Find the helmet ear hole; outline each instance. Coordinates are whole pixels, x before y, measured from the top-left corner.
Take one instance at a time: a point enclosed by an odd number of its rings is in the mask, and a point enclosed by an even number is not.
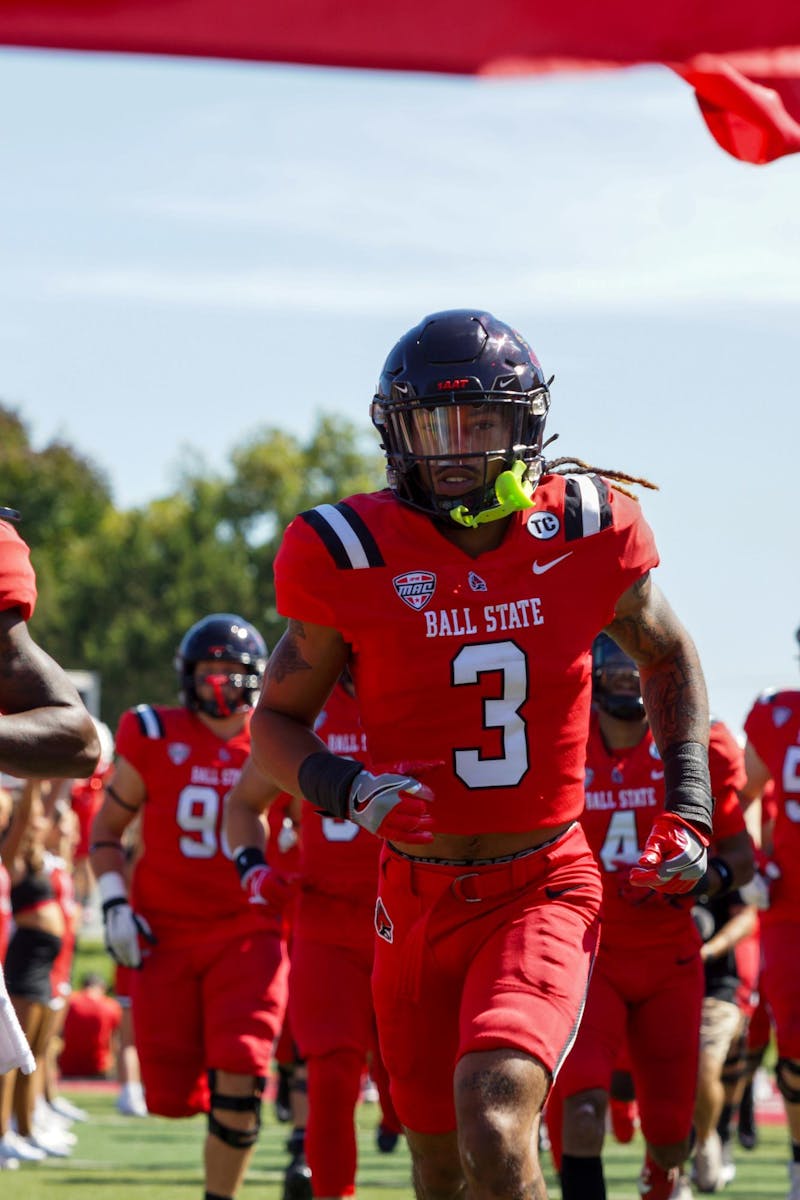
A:
[[[243,666],[244,685],[240,703],[235,711],[246,711],[254,706],[262,684],[268,653],[264,639],[254,626],[236,614],[214,613],[200,620],[186,632],[177,650],[174,663],[178,676],[181,701],[186,707],[194,711],[204,711],[209,715],[218,717],[230,714],[220,712],[220,706],[214,701],[200,700],[195,683],[195,668],[198,662],[215,661],[235,662]]]

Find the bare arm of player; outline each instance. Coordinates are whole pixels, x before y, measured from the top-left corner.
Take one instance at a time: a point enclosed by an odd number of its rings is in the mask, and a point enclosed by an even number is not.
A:
[[[269,658],[263,690],[251,721],[251,756],[263,774],[274,779],[284,790],[295,795],[301,794],[297,776],[301,764],[310,754],[326,750],[325,744],[313,733],[313,724],[348,660],[348,647],[338,630],[289,619],[286,630]]]
[[[747,778],[744,787],[740,793],[740,797],[745,808],[755,801],[760,799],[772,776],[769,769],[760,757],[749,739],[745,743],[744,759]]]
[[[31,637],[19,609],[8,609],[0,613],[0,736],[0,769],[17,777],[88,777],[94,769],[100,755],[100,747],[95,727],[74,686],[62,668],[41,649]]]
[[[615,617],[606,630],[639,666],[644,702],[652,732],[664,765],[665,787],[665,809],[654,822],[638,864],[631,871],[629,882],[675,894],[691,891],[706,873],[713,807],[708,761],[709,721],[708,699],[703,673],[694,643],[647,573],[624,593],[615,606]]]
[[[138,770],[125,758],[117,757],[112,778],[106,783],[103,803],[93,822],[90,843],[90,859],[92,868],[97,879],[109,872],[123,873],[125,863],[122,836],[126,828],[135,818],[146,798],[147,791],[145,782]]]
[[[224,824],[225,837],[229,846],[234,847],[253,845],[263,847],[267,836],[267,829],[264,815],[281,791],[275,783],[261,771],[252,758],[248,758],[244,765],[239,779],[227,797]]]
[[[251,755],[261,770],[292,795],[303,795],[317,808],[336,817],[350,819],[380,837],[413,844],[427,844],[433,839],[428,805],[434,797],[428,788],[410,775],[387,773],[374,776],[356,761],[332,754],[313,731],[313,723],[349,659],[349,647],[340,633],[332,628],[290,620],[286,631],[269,659],[264,687],[251,723]]]
[[[104,802],[93,823],[90,850],[91,865],[96,875],[101,896],[106,948],[117,963],[138,969],[142,963],[141,939],[152,944],[156,941],[148,922],[130,907],[124,873],[125,861],[121,838],[126,828],[134,820],[146,798],[147,792],[145,781],[137,769],[122,756],[116,762],[112,779],[106,784]]]
[[[640,671],[643,698],[653,736],[662,755],[669,746],[681,742],[693,742],[707,747],[709,735],[709,706],[703,671],[693,641],[648,573],[623,593],[616,605],[615,618],[605,630],[637,664]]]
[[[266,864],[265,852],[269,834],[265,814],[273,802],[281,793],[281,789],[249,758],[245,763],[239,779],[228,796],[224,825],[227,842],[233,849],[233,859],[249,903],[266,908],[283,908],[292,898],[296,889],[296,879],[284,877]]]

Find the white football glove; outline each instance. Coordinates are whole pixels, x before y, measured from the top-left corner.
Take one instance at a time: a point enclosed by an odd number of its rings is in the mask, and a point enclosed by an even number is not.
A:
[[[98,884],[101,895],[105,945],[108,952],[118,964],[138,969],[142,963],[140,936],[151,944],[155,944],[157,940],[145,918],[134,912],[128,900],[127,891],[122,876],[116,872],[107,872],[99,877]]]

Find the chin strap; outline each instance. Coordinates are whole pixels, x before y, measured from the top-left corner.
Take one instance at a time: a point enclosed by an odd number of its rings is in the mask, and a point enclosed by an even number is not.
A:
[[[499,475],[494,484],[497,504],[472,515],[463,504],[449,511],[449,516],[459,525],[470,528],[501,519],[523,509],[531,507],[535,483],[522,480],[529,465],[522,461],[516,461],[512,467]]]

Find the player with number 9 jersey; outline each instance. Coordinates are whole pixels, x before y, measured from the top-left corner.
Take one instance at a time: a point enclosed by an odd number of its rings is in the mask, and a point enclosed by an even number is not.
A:
[[[285,1013],[288,963],[279,908],[250,899],[238,882],[223,826],[227,795],[239,783],[250,746],[250,717],[266,664],[266,648],[259,632],[236,614],[211,614],[194,624],[182,638],[175,660],[183,704],[175,707],[140,705],[122,715],[116,735],[116,759],[92,833],[91,859],[102,898],[106,947],[117,962],[134,969],[131,990],[133,1022],[148,1112],[168,1117],[208,1113],[208,1130],[204,1152],[206,1194],[232,1197],[242,1180],[258,1136],[262,1095],[270,1065],[272,1047]],[[141,817],[140,845],[128,891],[122,837],[139,813]],[[263,851],[266,830],[259,825]]]
[[[186,708],[142,705],[121,715],[116,737],[116,754],[131,764],[148,783],[147,797],[142,807],[142,840],[145,850],[136,863],[131,884],[131,904],[146,917],[159,940],[202,941],[207,935],[206,921],[233,920],[232,934],[263,927],[265,919],[280,920],[276,913],[266,917],[249,905],[231,865],[230,848],[225,845],[223,819],[226,796],[237,780],[249,751],[249,717],[243,722],[241,730],[225,741]]]

